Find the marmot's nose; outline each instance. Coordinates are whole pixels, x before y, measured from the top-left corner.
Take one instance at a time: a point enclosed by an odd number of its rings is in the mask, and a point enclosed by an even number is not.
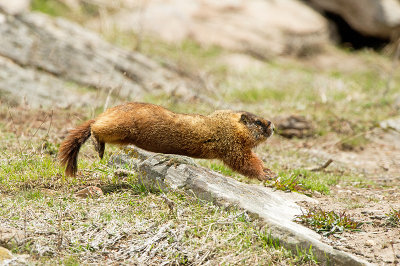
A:
[[[274,124],[270,121],[267,122],[267,127],[269,127],[273,132],[275,129],[275,128]]]

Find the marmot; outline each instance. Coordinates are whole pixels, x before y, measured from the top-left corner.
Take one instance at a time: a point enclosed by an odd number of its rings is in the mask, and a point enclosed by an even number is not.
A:
[[[175,113],[157,105],[132,102],[110,108],[96,118],[88,121],[70,131],[68,135],[61,145],[59,153],[61,164],[66,167],[65,174],[71,176],[75,176],[77,171],[77,158],[81,146],[91,135],[94,141],[95,147],[101,159],[104,155],[105,143],[120,144],[126,145],[131,144],[148,151],[159,153],[184,155],[196,158],[213,159],[219,159],[232,169],[248,177],[263,180],[270,178],[274,172],[264,167],[262,162],[251,150],[272,135],[274,131],[274,124],[251,113],[242,111],[219,110],[207,116],[192,114],[185,114]]]

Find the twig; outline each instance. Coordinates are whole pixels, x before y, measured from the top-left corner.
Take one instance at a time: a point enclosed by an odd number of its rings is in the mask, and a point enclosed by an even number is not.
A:
[[[134,50],[139,52],[140,51],[141,51],[143,39],[145,24],[144,22],[145,18],[145,13],[147,6],[148,3],[142,0],[139,6],[139,19],[138,23],[137,40],[136,46]]]
[[[58,235],[57,248],[60,252],[62,244],[63,240],[62,227],[62,205],[60,201],[60,206],[58,222]]]
[[[328,167],[333,161],[334,160],[330,159],[329,160],[322,165],[322,166],[311,169],[310,171],[320,171]]]
[[[344,138],[338,141],[328,143],[321,146],[323,148],[335,146],[341,143],[357,138],[361,136],[363,136],[372,132],[377,127],[372,127],[372,128],[366,131],[359,133],[355,135]]]
[[[394,247],[394,242],[392,238],[390,241],[390,242],[393,254],[394,260],[395,261],[393,261],[396,266],[398,263],[395,250]]]
[[[26,210],[24,213],[24,239],[27,239],[27,219]]]
[[[207,258],[211,252],[211,250],[207,250],[204,255],[200,258],[201,259],[193,264],[197,265],[202,265],[202,264]]]
[[[167,205],[170,210],[171,213],[173,213],[175,204],[174,202],[167,198],[165,194],[162,194],[161,197]]]
[[[107,111],[106,110],[108,107],[110,96],[112,92],[113,92],[116,87],[114,87],[110,89],[107,96],[103,109],[103,111]]]
[[[46,121],[47,123],[47,120],[48,116],[46,116],[44,120],[36,130],[32,136],[30,137],[30,141],[35,137],[38,131],[42,126]]]
[[[398,62],[400,55],[400,38],[398,38],[395,53],[393,57],[392,64],[386,84],[386,88],[384,92],[383,91],[383,96],[386,96],[389,92],[390,91],[392,86],[391,86],[393,79],[394,74],[398,64]]]
[[[47,136],[48,138],[49,134],[52,124],[53,114],[53,110],[51,110],[50,120],[50,124],[48,130],[46,134],[46,138]]]
[[[203,241],[204,244],[207,240],[209,236],[209,234],[211,230],[212,226],[217,225],[222,225],[229,224],[227,225],[234,224],[234,222],[232,221],[216,221],[218,222],[214,222],[210,224],[205,237]]]
[[[42,126],[43,124],[47,122],[48,115],[46,115],[45,119],[43,121],[40,125],[36,130],[33,135],[29,138],[29,143],[28,142],[24,147],[24,151],[27,147],[29,145],[27,144],[32,143],[32,140],[36,135],[39,130]]]
[[[17,135],[17,130],[15,126],[15,123],[12,116],[9,105],[8,107],[8,111],[10,116],[11,122],[12,120],[12,125],[15,132],[16,137],[18,146],[21,156],[23,155],[21,146],[18,134]]]

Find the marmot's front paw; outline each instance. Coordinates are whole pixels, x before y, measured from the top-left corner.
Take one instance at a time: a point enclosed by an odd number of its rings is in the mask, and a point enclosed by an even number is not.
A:
[[[271,180],[277,177],[278,175],[276,173],[271,170],[267,168],[263,168],[263,174],[264,172],[263,176],[262,176],[258,179],[262,181],[267,180]]]

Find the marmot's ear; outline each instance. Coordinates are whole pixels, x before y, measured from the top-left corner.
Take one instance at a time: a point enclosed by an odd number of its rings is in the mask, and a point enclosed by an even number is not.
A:
[[[249,114],[243,113],[242,113],[239,121],[245,124],[248,124],[250,121],[251,120],[249,116],[247,115]]]

